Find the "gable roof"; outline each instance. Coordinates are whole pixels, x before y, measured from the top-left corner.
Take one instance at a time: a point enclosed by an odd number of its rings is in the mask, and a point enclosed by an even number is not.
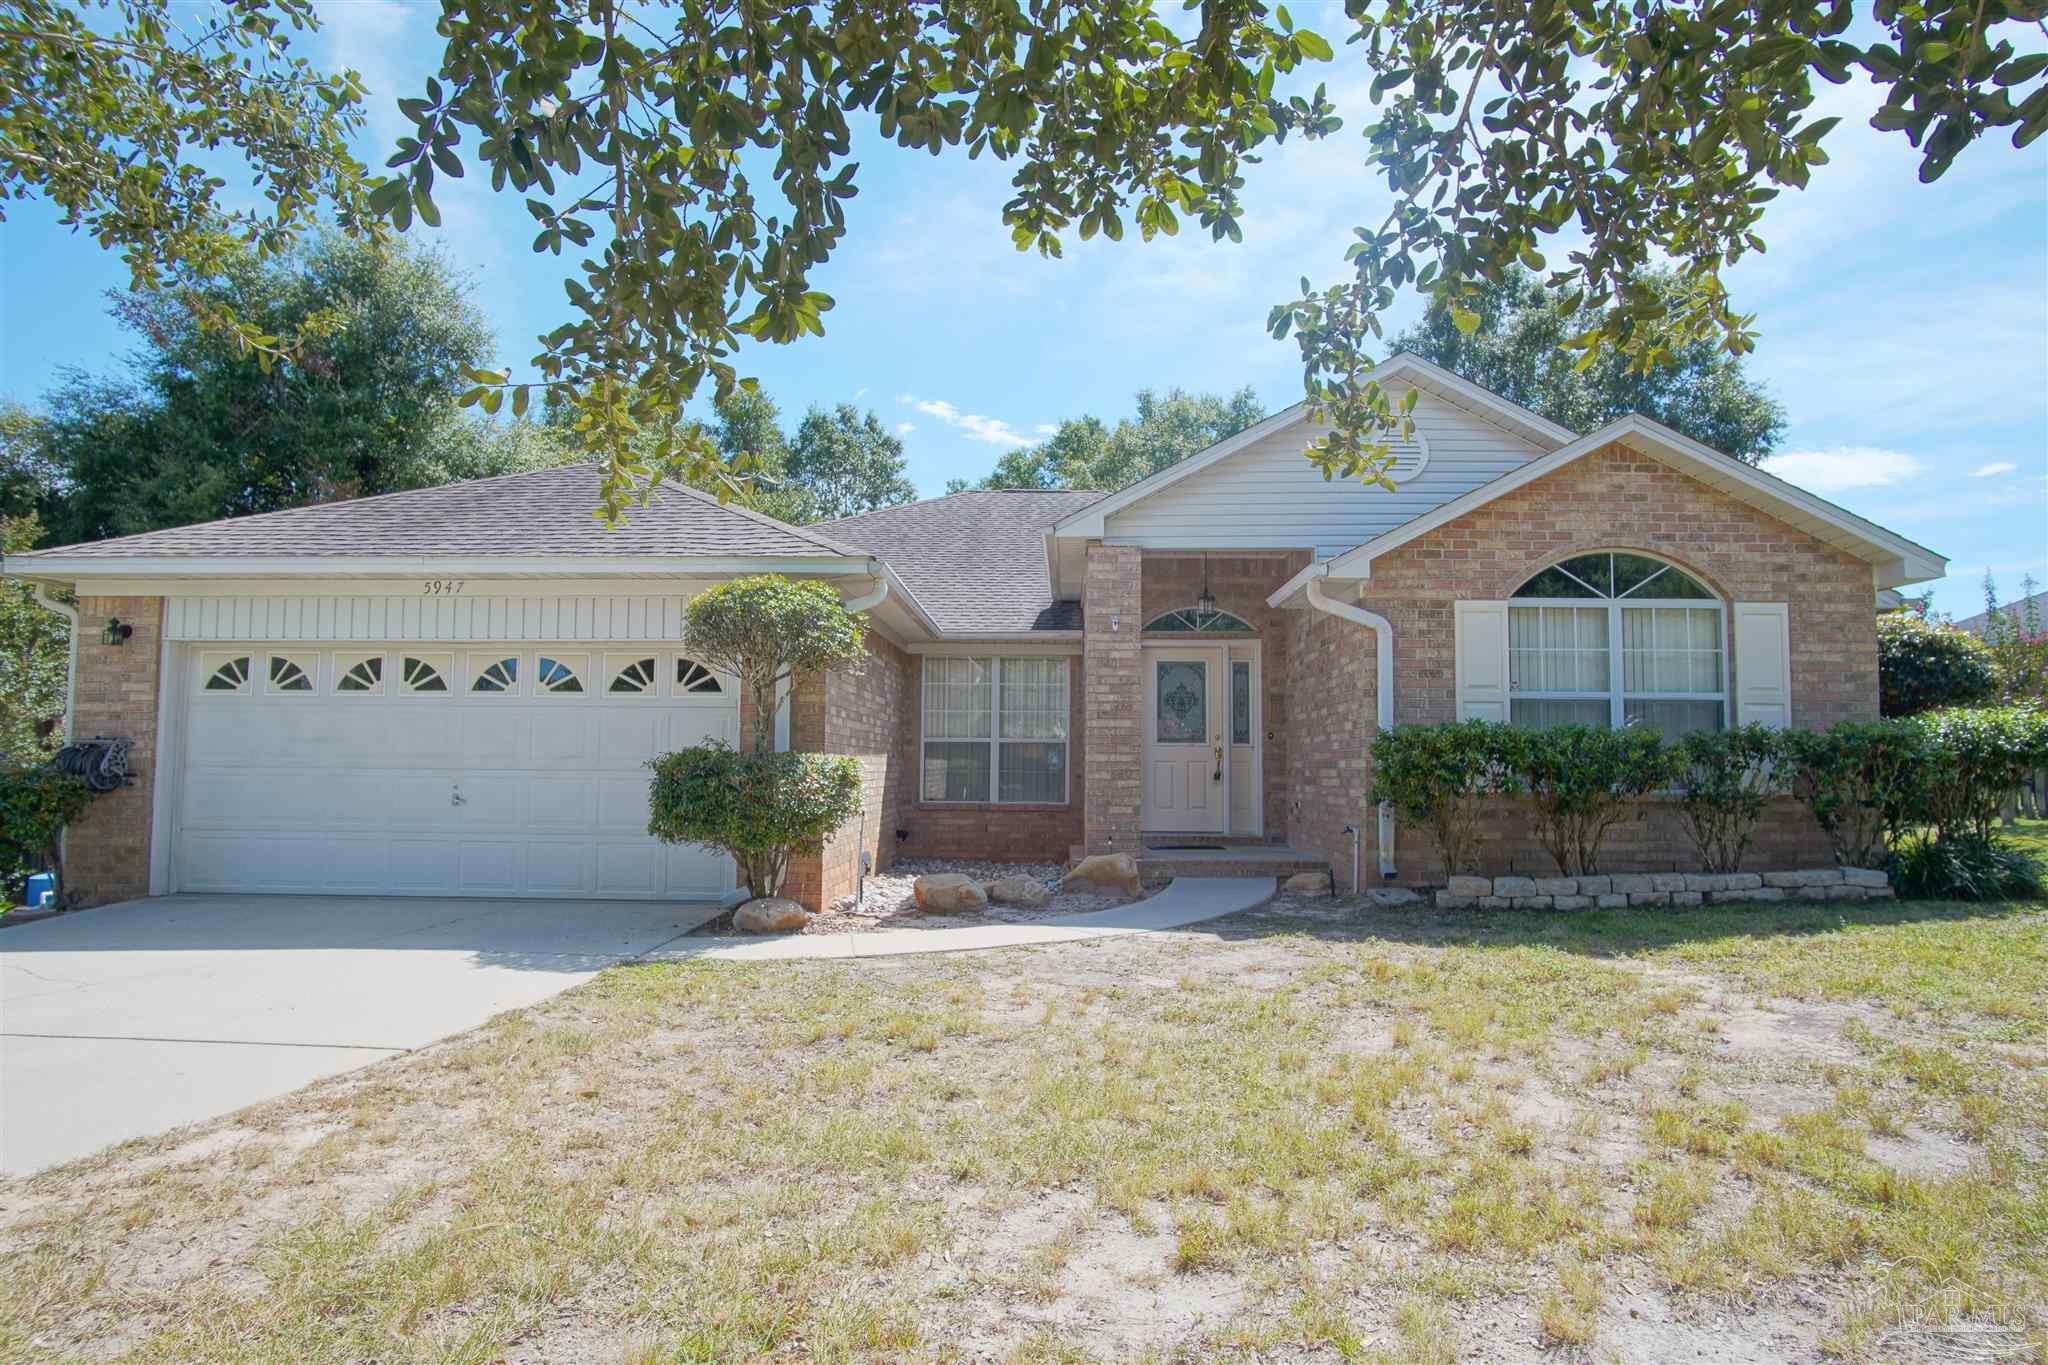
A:
[[[2048,589],[2026,597],[2017,598],[1998,607],[1997,612],[2018,626],[2023,624],[2030,609],[2040,617],[2048,618]],[[1956,627],[1967,632],[1982,636],[1990,625],[1990,612],[1986,611],[1954,622]]]
[[[435,556],[511,560],[560,556],[827,559],[866,558],[867,552],[677,484],[663,483],[615,529],[594,518],[601,475],[596,463],[577,464],[233,518],[8,556],[8,564],[33,573],[55,563],[103,565],[108,571],[146,561],[411,558]]]
[[[1374,367],[1372,377],[1380,383],[1407,383],[1501,425],[1545,452],[1578,439],[1578,434],[1521,405],[1501,397],[1412,352],[1400,352]],[[1065,516],[1053,529],[1060,536],[1101,536],[1106,518],[1211,466],[1306,418],[1306,401],[1291,406],[1172,465]]]
[[[1946,558],[1790,483],[1707,446],[1641,414],[1630,414],[1322,564],[1311,564],[1268,599],[1276,607],[1294,594],[1309,577],[1368,578],[1374,559],[1608,445],[1619,443],[1668,463],[1696,479],[1872,564],[1876,587],[1885,588],[1942,577],[1946,571]]]
[[[1080,603],[1055,601],[1050,586],[1045,535],[1049,526],[1107,495],[1097,490],[974,490],[881,510],[819,525],[818,531],[883,558],[945,633],[966,636],[1078,630],[1081,626]]]

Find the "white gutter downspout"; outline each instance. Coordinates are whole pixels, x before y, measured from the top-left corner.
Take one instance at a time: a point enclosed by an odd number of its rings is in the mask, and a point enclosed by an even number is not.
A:
[[[1325,568],[1307,580],[1305,587],[1307,603],[1315,610],[1366,627],[1374,632],[1376,641],[1376,677],[1377,729],[1392,729],[1395,713],[1393,646],[1393,626],[1383,615],[1326,597],[1321,582],[1328,572]],[[1390,804],[1382,801],[1378,808],[1379,873],[1383,879],[1392,879],[1397,872],[1394,854],[1394,815]],[[1356,866],[1354,862],[1353,895],[1358,893]]]
[[[76,677],[79,643],[79,615],[76,606],[57,600],[49,595],[47,584],[39,581],[32,584],[33,596],[39,605],[65,618],[70,625],[67,661],[67,675],[63,721],[63,735],[68,744],[74,737],[75,715]]]
[[[877,568],[875,575],[877,586],[870,594],[842,602],[843,609],[850,614],[855,614],[872,609],[888,597],[890,591],[887,577]]]

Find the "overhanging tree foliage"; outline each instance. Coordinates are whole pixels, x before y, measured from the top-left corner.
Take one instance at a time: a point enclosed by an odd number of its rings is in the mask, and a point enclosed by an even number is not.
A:
[[[413,124],[369,202],[400,225],[435,219],[434,184],[475,167],[527,202],[540,252],[585,252],[566,286],[574,316],[542,339],[538,382],[562,390],[581,440],[610,457],[601,510],[618,516],[643,482],[668,473],[716,483],[729,473],[710,437],[676,415],[707,383],[721,397],[741,383],[733,358],[742,339],[783,343],[820,332],[832,301],[811,278],[842,244],[859,168],[849,160],[855,124],[870,122],[902,148],[995,157],[1015,167],[1003,221],[1018,247],[1057,255],[1068,236],[1174,233],[1191,220],[1220,240],[1241,236],[1243,162],[1286,136],[1330,137],[1343,126],[1324,92],[1291,93],[1305,63],[1371,76],[1362,160],[1397,196],[1390,213],[1353,231],[1342,279],[1277,306],[1267,325],[1300,345],[1309,400],[1333,428],[1309,454],[1330,476],[1378,478],[1387,430],[1404,422],[1370,374],[1385,311],[1414,288],[1472,328],[1477,291],[1524,264],[1598,322],[1570,342],[1586,358],[1611,345],[1640,367],[1704,337],[1738,354],[1752,346],[1751,323],[1730,306],[1721,273],[1761,245],[1767,205],[1823,167],[1830,119],[1809,117],[1817,85],[1861,73],[1885,92],[1875,126],[1911,138],[1932,181],[1973,141],[1998,128],[2024,146],[2048,126],[2048,60],[2031,0],[1760,0],[1641,4],[1633,0],[1349,0],[1321,35],[1257,0],[1208,0],[1193,12],[1139,0],[1092,4],[773,0],[680,6],[612,0],[468,0],[443,12],[438,74],[402,108]],[[68,83],[91,39],[76,12],[39,0],[9,11],[1,147],[9,192],[81,197],[53,168],[76,149],[107,183],[82,197],[151,259],[205,263],[212,204],[162,172],[236,110],[249,74],[176,71],[160,21],[167,0],[122,0],[119,16],[148,15],[134,48],[173,76],[172,99],[109,56]],[[278,159],[286,190],[264,238],[292,231],[325,186],[355,222],[345,165],[317,132],[355,116],[350,88],[286,102],[279,147],[252,136],[241,148],[260,174]],[[229,39],[309,18],[303,0],[235,0]],[[523,411],[532,390],[500,371],[475,371],[477,402]],[[98,159],[95,138],[139,142],[144,181],[124,198],[122,162]],[[1659,260],[1673,261],[1681,289],[1674,305],[1641,278]],[[148,120],[139,131],[108,106],[133,87]],[[138,196],[167,190],[176,209],[161,229]]]

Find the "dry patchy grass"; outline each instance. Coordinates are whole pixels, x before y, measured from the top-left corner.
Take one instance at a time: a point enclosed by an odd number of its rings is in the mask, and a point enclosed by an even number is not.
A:
[[[917,1359],[1345,1359],[1763,1357],[2039,1357],[2048,1352],[2048,1220],[2044,922],[2038,912],[1903,906],[1622,917],[1242,916],[1214,932],[862,964],[640,965],[431,1049],[159,1141],[137,1143],[0,1191],[0,1357],[161,1361]]]

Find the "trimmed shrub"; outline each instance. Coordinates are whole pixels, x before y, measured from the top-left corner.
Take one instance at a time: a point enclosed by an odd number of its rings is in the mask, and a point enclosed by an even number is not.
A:
[[[846,612],[838,593],[829,584],[815,580],[794,581],[777,575],[754,575],[719,584],[693,597],[686,607],[686,637],[693,659],[739,676],[753,710],[753,750],[762,754],[772,749],[777,689],[800,672],[857,671],[864,665],[866,619]]]
[[[1373,746],[1373,799],[1390,803],[1399,817],[1420,827],[1431,841],[1447,875],[1476,872],[1480,848],[1479,821],[1485,801],[1517,791],[1516,775],[1500,761],[1503,755],[1501,728],[1479,720],[1437,725],[1412,725],[1379,732]]]
[[[862,784],[859,762],[852,756],[786,752],[740,753],[719,740],[650,759],[654,777],[651,789],[649,834],[668,842],[689,843],[725,852],[734,858],[751,897],[776,895],[794,854],[818,852],[825,838],[861,810]]]
[[[0,888],[10,903],[18,903],[27,877],[45,869],[58,872],[61,902],[62,875],[58,840],[63,828],[88,808],[96,795],[83,779],[45,767],[0,769]]]
[[[2043,894],[2044,872],[2039,862],[2029,853],[1994,837],[1970,833],[1941,838],[1921,833],[1903,840],[1886,869],[1902,895],[1915,898],[1975,900],[2016,898],[2035,899]]]
[[[2048,714],[2026,706],[1947,709],[1915,717],[1911,724],[1921,732],[1927,757],[1917,823],[1931,827],[1938,839],[1966,834],[1988,837],[1996,824],[2002,804],[2031,772],[2048,765]]]
[[[1784,777],[1777,763],[1784,749],[1779,732],[1756,724],[1715,732],[1687,733],[1673,747],[1677,777],[1682,786],[1681,807],[1686,828],[1705,870],[1710,873],[1739,873],[1744,854],[1771,799],[1784,790]]]
[[[1790,789],[1807,806],[1828,838],[1838,862],[1846,867],[1882,868],[1895,842],[1921,819],[1929,762],[1926,734],[1908,721],[1881,721],[1869,723],[1844,722],[1824,731],[1787,730],[1778,737]]]
[[[1633,726],[1615,730],[1569,725],[1537,730],[1512,729],[1504,733],[1502,757],[1534,799],[1536,833],[1562,875],[1597,875],[1599,849],[1610,829],[1627,817],[1633,804],[1652,791],[1671,784],[1676,772],[1671,753],[1655,730]]]
[[[1999,675],[1990,650],[1979,638],[1951,626],[1930,623],[1911,612],[1887,612],[1878,618],[1881,714],[1887,717],[1909,716],[1937,708],[1964,706],[1993,699],[1999,689]]]

